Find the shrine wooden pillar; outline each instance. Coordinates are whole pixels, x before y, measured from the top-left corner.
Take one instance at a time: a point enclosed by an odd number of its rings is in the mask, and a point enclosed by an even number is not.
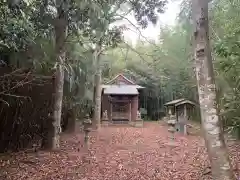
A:
[[[128,111],[129,115],[129,121],[132,121],[132,104],[131,106],[132,101],[130,99],[129,104],[129,113]]]
[[[108,117],[109,121],[112,121],[112,101],[110,96],[108,96],[108,108],[107,109],[108,113]]]
[[[187,135],[187,125],[188,121],[187,123],[188,117],[187,108],[187,104],[184,104],[184,134]]]
[[[112,101],[110,101],[110,111],[109,116],[110,116],[109,120],[112,121]]]
[[[136,121],[137,117],[138,105],[138,95],[132,97],[131,106],[131,119],[132,121]]]
[[[106,109],[108,114],[109,114],[109,102],[110,104],[109,97],[108,96],[103,94],[101,98],[102,103],[101,104],[101,119],[104,111],[105,113]]]

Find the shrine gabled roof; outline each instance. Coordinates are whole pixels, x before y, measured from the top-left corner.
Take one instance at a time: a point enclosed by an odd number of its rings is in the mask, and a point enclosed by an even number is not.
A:
[[[190,104],[195,105],[197,104],[189,100],[183,98],[181,99],[177,99],[169,102],[163,105],[168,106],[172,106],[170,105],[178,106],[182,104]]]
[[[145,87],[138,85],[110,85],[106,84],[108,85],[102,85],[100,86],[104,89],[115,86],[126,86],[133,87],[137,89],[142,89]]]
[[[111,80],[106,83],[109,84],[115,80],[116,79],[120,77],[121,77],[131,84],[132,85],[136,85],[135,82],[134,82],[126,77],[122,74],[119,74],[117,75]]]
[[[139,94],[137,88],[132,85],[109,85],[109,87],[106,87],[104,90],[104,94],[109,94],[124,95],[135,95]]]

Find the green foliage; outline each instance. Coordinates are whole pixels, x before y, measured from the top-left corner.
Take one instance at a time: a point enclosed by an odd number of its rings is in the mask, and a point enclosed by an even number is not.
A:
[[[138,22],[146,27],[148,21],[152,23],[156,23],[156,14],[163,11],[163,7],[167,2],[164,0],[134,1],[123,0],[111,1],[99,0],[95,1],[77,0],[56,0],[58,1],[50,0],[39,1],[33,0],[25,0],[9,1],[5,0],[0,2],[0,22],[2,25],[0,28],[0,46],[1,60],[8,61],[8,64],[19,67],[31,68],[34,72],[46,75],[52,74],[53,69],[56,65],[55,59],[55,30],[58,17],[67,20],[68,34],[65,45],[67,51],[66,64],[64,65],[66,74],[65,81],[64,93],[66,97],[65,102],[71,106],[79,105],[79,102],[84,103],[89,103],[88,100],[91,99],[89,92],[93,91],[93,75],[95,71],[93,59],[93,54],[94,44],[100,44],[108,50],[112,50],[122,42],[122,33],[123,27],[109,26],[116,21],[123,19],[123,14],[134,12]],[[107,56],[103,56],[102,59],[107,58]],[[124,5],[126,9],[122,9]]]
[[[130,1],[130,5],[131,4],[133,8],[135,13],[135,17],[139,24],[144,28],[146,28],[147,27],[149,22],[156,24],[157,20],[156,10],[158,13],[162,13],[163,11],[163,7],[166,5],[167,1],[168,0],[136,0],[134,1]]]
[[[19,8],[10,8],[8,3],[6,2],[8,1],[1,1],[0,4],[0,25],[1,23],[0,30],[0,51],[4,51],[4,50],[8,49],[8,51],[13,51],[26,50],[26,48],[28,44],[33,42],[35,35],[35,29],[33,24],[30,20],[30,18],[33,12],[32,11],[31,6],[23,2],[19,5]]]
[[[211,26],[213,34],[212,38],[214,43],[215,60],[215,66],[217,73],[217,81],[219,86],[220,100],[220,105],[222,118],[225,126],[228,130],[240,132],[240,123],[239,116],[240,108],[239,110],[240,96],[240,78],[240,53],[239,55],[240,48],[239,40],[240,34],[240,22],[238,16],[240,8],[240,2],[236,0],[231,1],[221,0],[213,3],[212,13],[213,19],[211,23]]]
[[[187,32],[187,29],[179,24],[173,27],[166,27],[162,29],[158,44],[144,43],[138,42],[135,48],[127,44],[120,44],[118,48],[108,51],[105,57],[103,73],[105,80],[107,81],[120,72],[125,74],[127,77],[131,78],[146,88],[140,93],[140,103],[142,107],[147,110],[148,116],[151,119],[158,119],[164,115],[164,109],[163,105],[168,101],[178,98],[187,98],[192,100],[196,100],[196,91],[194,74],[191,62],[190,49],[190,36]]]

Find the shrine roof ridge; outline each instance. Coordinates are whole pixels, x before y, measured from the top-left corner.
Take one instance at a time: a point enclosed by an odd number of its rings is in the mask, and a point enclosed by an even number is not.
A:
[[[136,83],[126,77],[122,74],[119,74],[117,75],[112,79],[105,84],[108,84],[112,82],[116,79],[120,77],[120,76],[132,85],[136,85]]]
[[[119,85],[115,84],[110,85],[108,84],[103,84],[102,83],[101,88],[104,89],[112,87],[119,86],[117,87],[122,86],[133,87],[137,89],[142,89],[145,87],[138,85],[128,85],[126,84],[122,85],[124,84]]]
[[[139,93],[136,87],[135,87],[131,85],[111,85],[108,87],[104,88],[104,94],[111,94],[126,95],[135,95],[139,94]]]
[[[192,101],[182,98],[180,99],[173,100],[163,105],[166,106],[172,106],[170,105],[178,106],[183,104],[187,104],[196,105],[196,103]]]

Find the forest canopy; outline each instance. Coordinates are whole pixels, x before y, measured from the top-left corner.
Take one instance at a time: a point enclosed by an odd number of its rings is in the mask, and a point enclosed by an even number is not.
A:
[[[163,12],[167,1],[149,1],[148,7],[143,7],[144,3],[140,1],[131,4],[127,1],[123,3],[120,1],[112,2],[111,7],[106,5],[104,1],[99,3],[106,8],[101,11],[96,7],[100,4],[77,3],[75,0],[67,3],[66,10],[68,21],[68,39],[66,45],[65,88],[65,95],[70,96],[80,96],[77,98],[70,98],[85,104],[91,102],[94,83],[92,75],[95,70],[93,59],[93,48],[92,44],[98,41],[96,32],[101,31],[106,27],[105,38],[103,44],[107,47],[101,58],[103,80],[107,81],[120,72],[133,79],[138,83],[146,88],[142,94],[141,99],[142,108],[146,109],[150,119],[157,119],[164,110],[163,104],[168,101],[179,98],[186,98],[194,101],[198,101],[193,61],[192,43],[191,2],[184,0],[181,4],[181,8],[176,21],[174,25],[161,25],[158,41],[154,42],[142,36],[143,41],[138,41],[135,47],[125,41],[122,33],[129,28],[122,26],[109,26],[123,17],[124,13],[127,9],[135,14],[136,19],[139,24],[139,29],[144,28],[150,23],[156,23],[157,17],[153,12],[153,3],[159,13]],[[0,6],[1,38],[0,42],[1,60],[1,64],[10,64],[17,67],[28,67],[41,74],[50,74],[56,65],[54,58],[54,18],[56,18],[56,7],[59,6],[51,1],[45,1],[41,2],[24,0],[17,3],[6,3],[9,1],[2,1]],[[210,15],[210,37],[213,48],[214,65],[219,95],[219,106],[221,110],[222,118],[227,125],[234,129],[239,127],[240,123],[238,115],[238,104],[240,96],[239,89],[238,69],[239,63],[238,42],[239,36],[238,1],[231,1],[221,0],[211,2]],[[95,20],[96,15],[100,15],[102,19],[98,25]],[[74,92],[78,89],[78,93]]]
[[[120,72],[124,72],[126,76],[135,80],[140,84],[146,87],[142,100],[144,108],[148,109],[150,119],[159,111],[164,111],[163,104],[170,100],[178,98],[186,98],[197,101],[197,90],[194,75],[192,45],[191,2],[184,0],[181,4],[181,8],[176,21],[174,25],[169,25],[161,26],[159,37],[157,42],[146,40],[146,36],[141,38],[145,41],[139,41],[134,47],[122,38],[122,32],[119,32],[120,38],[115,47],[106,50],[101,58],[103,75],[103,79],[107,81]],[[0,7],[1,16],[0,21],[2,22],[0,38],[1,62],[14,65],[20,67],[29,67],[39,73],[49,73],[55,65],[54,58],[54,30],[52,23],[55,16],[54,4],[49,1],[42,3],[35,1],[19,1],[19,4],[8,5],[6,1],[2,1]],[[222,0],[211,2],[210,9],[210,36],[213,49],[214,64],[220,100],[219,102],[223,120],[228,124],[234,124],[235,129],[239,123],[238,112],[239,90],[238,69],[238,47],[239,21],[237,17],[239,9],[238,1],[231,1]],[[80,5],[71,0],[68,11],[69,21],[69,32],[67,44],[67,59],[66,72],[71,73],[65,77],[67,89],[73,91],[74,88],[79,87],[86,97],[91,99],[91,91],[93,91],[93,83],[92,73],[94,72],[92,49],[91,43],[93,36],[89,36],[91,25],[85,24],[87,19],[92,17],[87,17],[83,16],[86,10],[94,11],[98,13],[98,9],[92,10],[89,9],[90,5],[86,4],[81,8],[73,14],[74,10]],[[132,4],[133,10],[129,4],[124,3],[116,17],[110,14],[115,12],[108,13],[108,18],[112,23],[121,17],[128,8],[130,13],[130,11],[137,12],[136,18],[140,25],[144,27],[149,22],[155,23],[155,15],[150,11],[146,15],[141,1],[136,4]],[[159,12],[163,12],[166,1],[159,1],[157,7]],[[82,18],[81,23],[76,18],[76,13]],[[120,1],[112,5],[117,8]],[[127,27],[121,26],[122,31],[127,30]],[[107,7],[104,11],[105,15],[108,10]],[[85,86],[78,86],[84,82]],[[154,103],[148,103],[154,99]],[[116,32],[113,27],[112,33]],[[151,3],[158,3],[154,1]]]
[[[179,130],[176,126],[183,127],[185,135],[188,127],[187,106],[179,113],[182,117],[178,118],[177,107],[174,105],[175,115],[171,112],[166,116],[165,103],[175,99],[184,98],[192,101],[197,110],[193,120],[202,124],[203,136],[210,161],[212,174],[215,179],[233,179],[234,174],[224,139],[225,132],[230,132],[240,139],[240,74],[239,13],[240,1],[236,0],[180,0],[180,11],[174,24],[168,25],[159,24],[159,15],[165,12],[169,0],[96,0],[92,1],[84,0],[1,0],[0,5],[0,63],[1,67],[0,84],[0,103],[1,109],[0,134],[0,152],[5,152],[11,149],[17,151],[35,145],[37,140],[42,148],[56,150],[61,148],[61,138],[62,132],[74,133],[76,129],[76,124],[83,128],[86,151],[88,152],[89,132],[94,129],[95,134],[100,132],[103,121],[102,116],[103,84],[120,73],[145,88],[139,90],[135,87],[135,93],[122,98],[122,92],[112,93],[105,98],[110,102],[110,114],[104,115],[112,120],[106,122],[114,126],[112,114],[123,115],[129,125],[136,126],[140,122],[142,128],[143,120],[163,120],[172,126],[172,132]],[[142,35],[141,30],[149,27],[153,25],[160,30],[157,41],[153,41]],[[127,24],[131,24],[141,38],[134,45],[124,37],[124,32],[129,30]],[[128,19],[128,14],[135,18],[135,23]],[[117,105],[116,112],[112,113],[112,105]],[[128,23],[120,25],[117,23],[125,19]]]

